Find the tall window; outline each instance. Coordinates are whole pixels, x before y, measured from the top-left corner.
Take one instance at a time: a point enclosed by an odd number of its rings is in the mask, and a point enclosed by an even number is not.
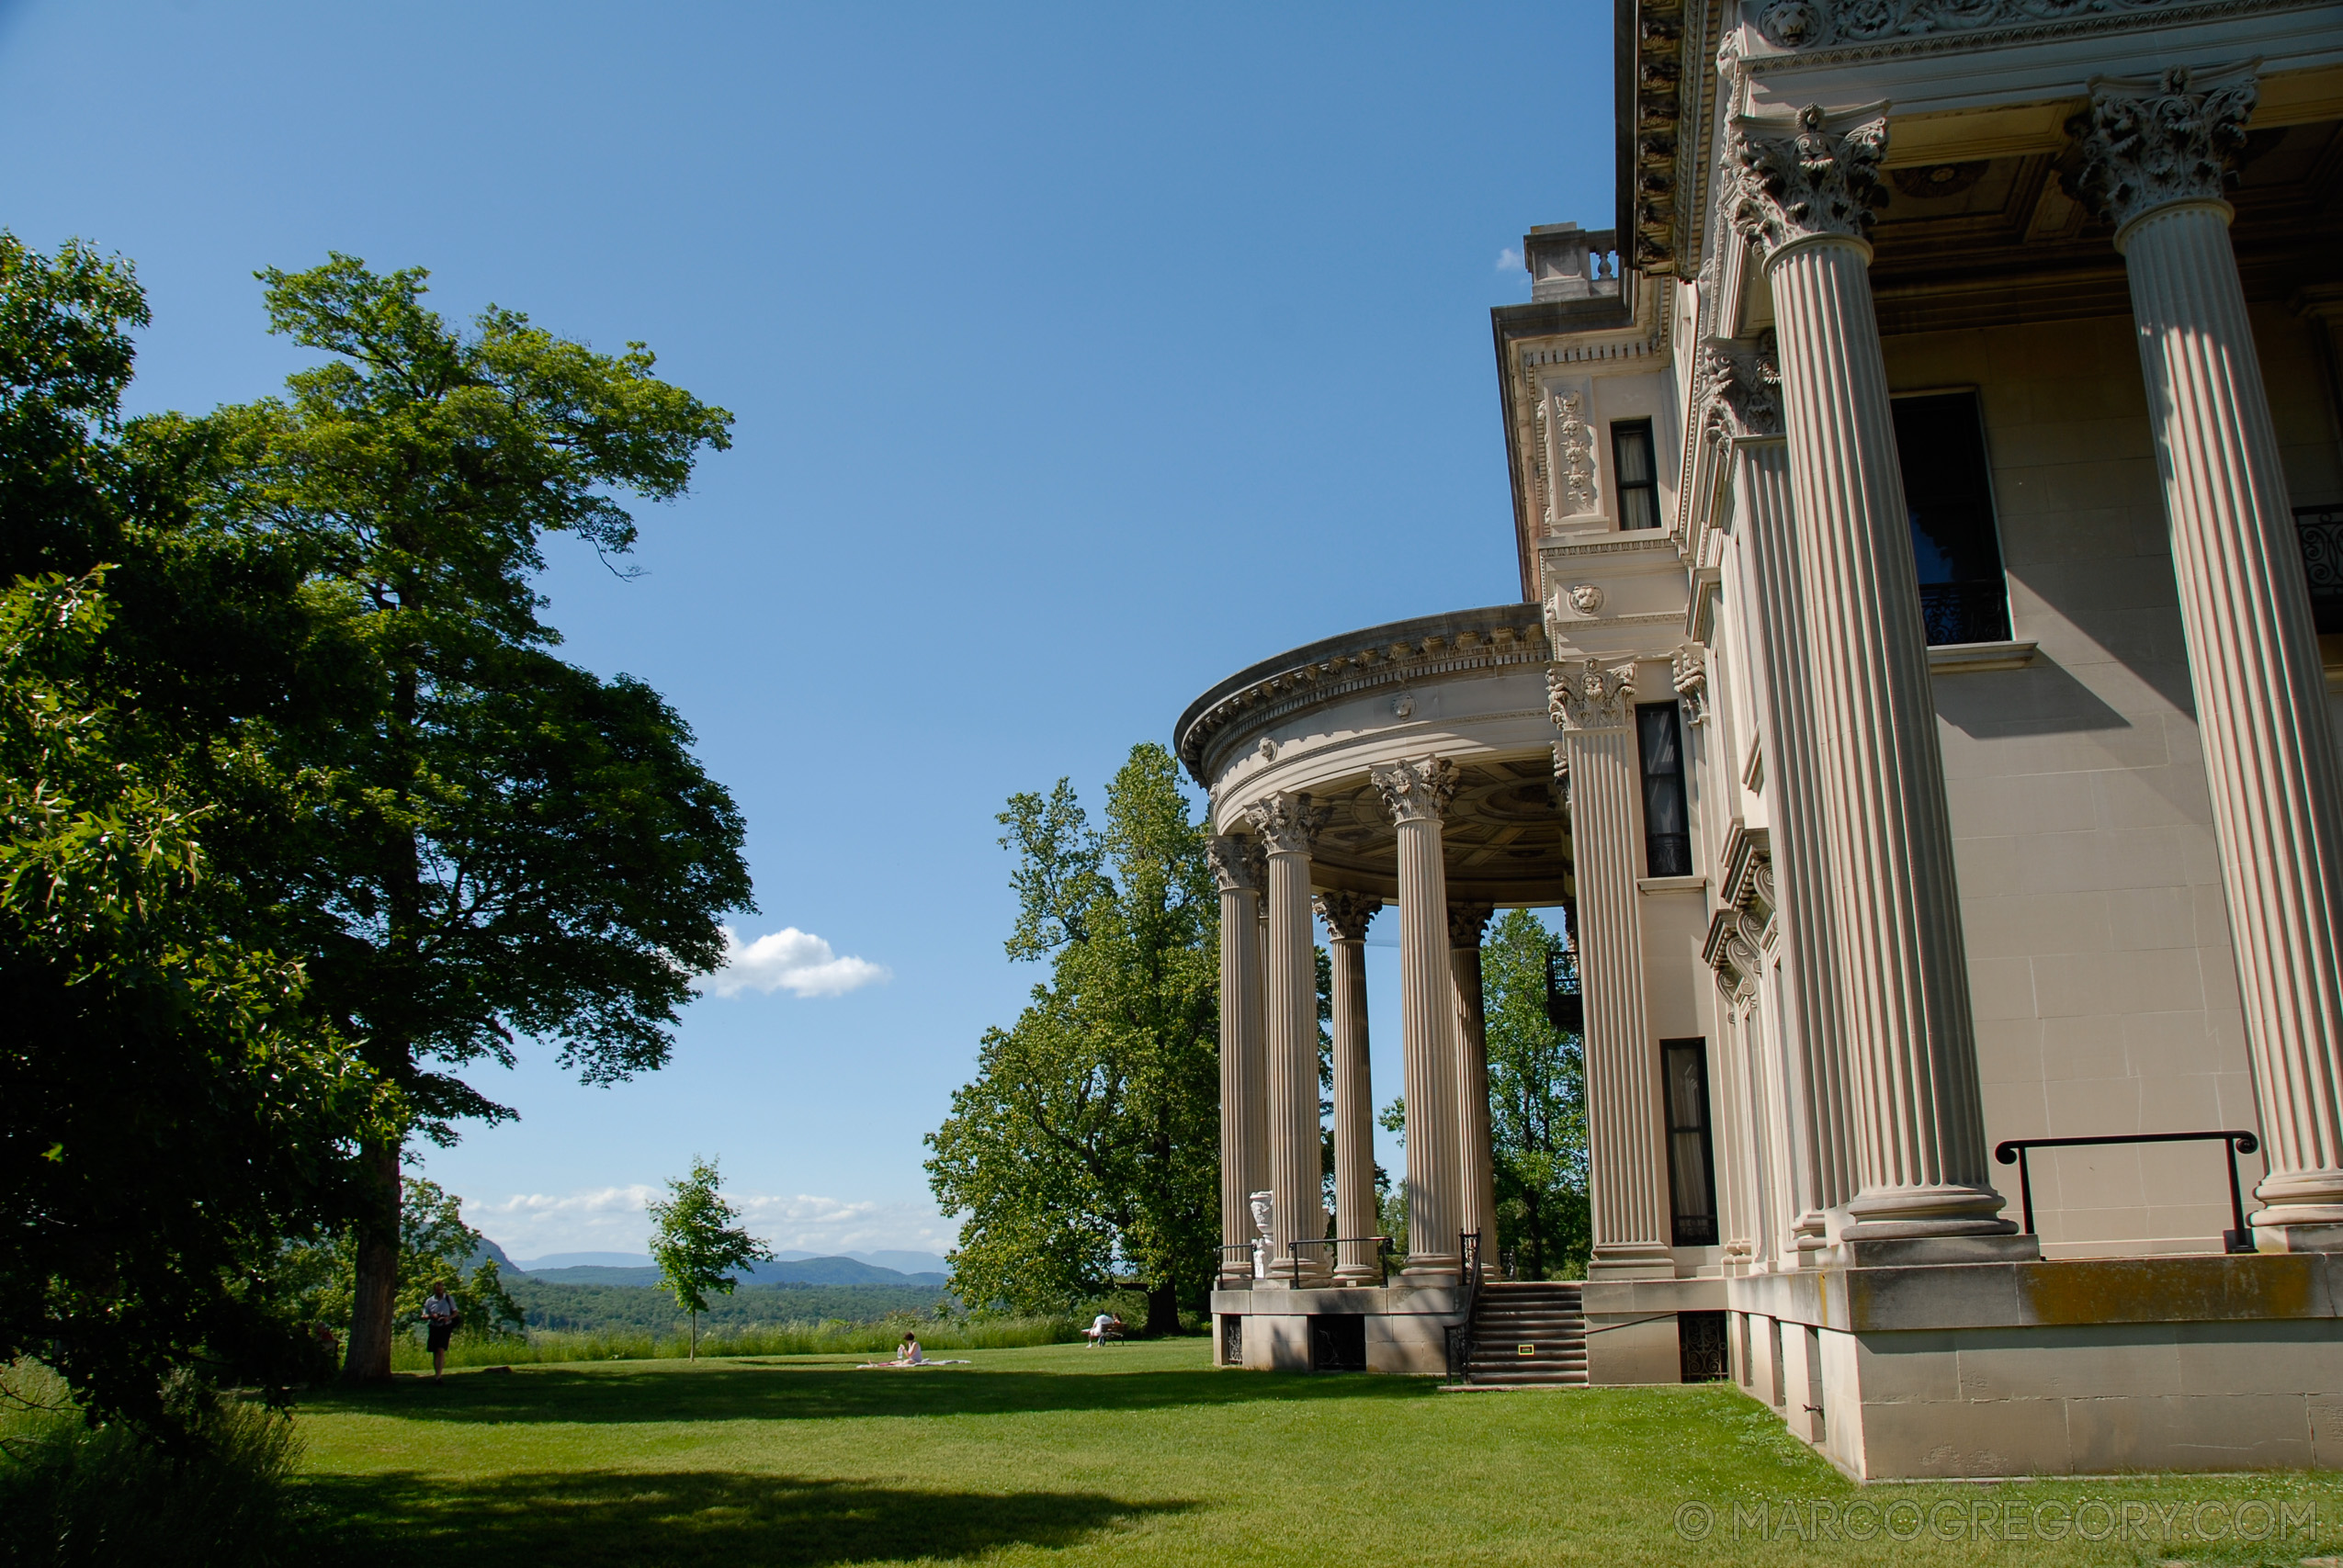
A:
[[[1620,525],[1623,529],[1658,528],[1660,521],[1651,421],[1647,420],[1615,422],[1611,425],[1615,486],[1619,499]]]
[[[1995,525],[1987,462],[1975,393],[1961,392],[1899,398],[1893,402],[1894,423],[1906,491],[1920,593],[1930,645],[2000,641],[2009,637],[2008,597]]]
[[[1677,704],[1640,705],[1636,709],[1647,849],[1647,876],[1690,876],[1692,871],[1687,802]]]
[[[1704,1041],[1695,1039],[1661,1042],[1672,1213],[1672,1244],[1679,1247],[1715,1246],[1718,1239]]]

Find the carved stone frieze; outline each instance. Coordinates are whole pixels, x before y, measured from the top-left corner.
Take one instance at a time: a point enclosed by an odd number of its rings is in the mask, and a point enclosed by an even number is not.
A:
[[[1555,398],[1557,413],[1556,451],[1565,511],[1572,515],[1591,511],[1597,506],[1591,432],[1584,414],[1584,392],[1568,392]]]
[[[1627,723],[1632,704],[1635,669],[1632,663],[1605,668],[1599,660],[1588,660],[1581,662],[1557,662],[1548,667],[1549,714],[1556,726],[1566,730],[1587,730],[1622,728]]]
[[[2079,164],[2061,176],[2066,193],[2120,229],[2140,216],[2177,201],[2221,199],[2230,160],[2245,146],[2247,124],[2258,100],[2258,86],[2249,66],[2201,74],[2178,65],[2154,80],[2100,79],[2092,83],[2090,106],[2067,122],[2081,156]]]
[[[1487,925],[1495,911],[1493,906],[1486,903],[1451,903],[1446,907],[1451,948],[1457,949],[1480,947]]]
[[[1334,939],[1341,941],[1363,941],[1372,919],[1384,907],[1380,896],[1347,891],[1330,891],[1319,894],[1315,900],[1316,908]]]
[[[1778,49],[1799,50],[2040,25],[2177,8],[2177,0],[1770,0],[1756,10],[1758,31]]]
[[[1280,791],[1245,808],[1245,817],[1268,854],[1308,854],[1318,834],[1331,816],[1331,807],[1314,805],[1308,794]]]
[[[1753,349],[1716,339],[1703,347],[1696,369],[1701,394],[1699,412],[1703,429],[1712,440],[1778,436],[1783,433],[1779,367],[1770,333]]]
[[[1222,892],[1260,891],[1263,888],[1262,857],[1258,841],[1247,835],[1213,835],[1205,840],[1206,861]]]
[[[1370,770],[1370,781],[1380,793],[1387,808],[1396,822],[1437,820],[1444,815],[1461,779],[1458,766],[1445,758],[1434,756],[1378,765]]]
[[[1735,229],[1769,254],[1794,241],[1827,235],[1862,239],[1869,232],[1875,209],[1888,201],[1878,166],[1888,137],[1885,118],[1876,106],[1836,115],[1810,103],[1787,125],[1744,116],[1733,119],[1728,150]]]

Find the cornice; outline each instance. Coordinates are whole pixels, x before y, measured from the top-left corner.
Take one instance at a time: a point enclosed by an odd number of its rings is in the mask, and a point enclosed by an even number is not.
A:
[[[1901,0],[1898,6],[1877,8],[1908,10],[1916,15],[1891,37],[1801,47],[1786,45],[1767,36],[1762,20],[1757,30],[1779,52],[1751,53],[1743,63],[1751,75],[1764,77],[1786,71],[1919,57],[2135,29],[2145,20],[2163,27],[2258,14],[2326,7],[2333,0],[2194,0],[2194,4],[2158,0],[2009,0],[1964,6],[1928,0]],[[1824,8],[1810,0],[1778,0],[1762,14],[1774,17],[1791,6],[1804,6],[1817,13]],[[1982,11],[1983,19],[1970,26],[1943,26],[1944,18]],[[2068,16],[2043,15],[2063,9]]]
[[[1174,727],[1174,750],[1193,778],[1208,790],[1213,784],[1205,764],[1206,750],[1235,727],[1248,732],[1270,727],[1289,715],[1381,686],[1406,687],[1409,682],[1483,671],[1542,665],[1549,659],[1539,604],[1522,603],[1392,623],[1325,639],[1262,661],[1218,683],[1190,705]]]

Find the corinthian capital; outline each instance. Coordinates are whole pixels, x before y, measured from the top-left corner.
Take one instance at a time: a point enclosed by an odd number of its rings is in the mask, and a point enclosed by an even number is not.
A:
[[[1814,104],[1800,109],[1791,125],[1743,116],[1733,120],[1728,152],[1733,226],[1769,255],[1794,241],[1826,235],[1862,239],[1872,226],[1874,208],[1887,204],[1877,169],[1887,137],[1884,104],[1833,114]]]
[[[1251,837],[1232,834],[1209,836],[1205,844],[1207,863],[1222,892],[1260,891],[1263,886],[1262,857],[1258,842]]]
[[[1244,808],[1247,818],[1268,854],[1308,854],[1316,838],[1331,815],[1330,807],[1314,806],[1308,794],[1279,791],[1262,801]]]
[[[1371,919],[1382,908],[1383,900],[1378,896],[1345,891],[1332,891],[1317,895],[1316,908],[1334,939],[1341,941],[1363,941]]]
[[[1752,350],[1724,340],[1714,340],[1702,349],[1696,368],[1700,417],[1704,432],[1714,440],[1781,435],[1783,428],[1779,394],[1780,376],[1770,333],[1766,341]]]
[[[1487,903],[1450,903],[1447,908],[1447,919],[1452,949],[1479,948],[1488,923],[1494,912],[1493,906]]]
[[[1556,726],[1566,730],[1591,730],[1622,728],[1626,724],[1633,695],[1634,668],[1632,663],[1606,669],[1598,660],[1588,660],[1581,662],[1556,662],[1548,668],[1549,714]]]
[[[2246,127],[2259,96],[2251,64],[2198,75],[2186,66],[2175,66],[2155,80],[2094,79],[2089,107],[2066,124],[2082,155],[2079,166],[2061,177],[2069,195],[2121,229],[2141,216],[2177,201],[2221,199],[2229,159],[2246,143]]]
[[[1437,820],[1443,816],[1459,783],[1459,769],[1449,760],[1437,756],[1410,761],[1401,761],[1371,768],[1370,780],[1381,794],[1387,810],[1397,822]]]

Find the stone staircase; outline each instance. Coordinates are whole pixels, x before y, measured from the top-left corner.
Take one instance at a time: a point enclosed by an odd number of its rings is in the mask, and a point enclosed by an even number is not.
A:
[[[1585,1385],[1588,1381],[1585,1324],[1578,1282],[1490,1281],[1481,1284],[1474,1307],[1474,1349],[1466,1370],[1466,1381],[1472,1385],[1503,1386]],[[1533,1347],[1531,1354],[1522,1354],[1523,1346]]]

